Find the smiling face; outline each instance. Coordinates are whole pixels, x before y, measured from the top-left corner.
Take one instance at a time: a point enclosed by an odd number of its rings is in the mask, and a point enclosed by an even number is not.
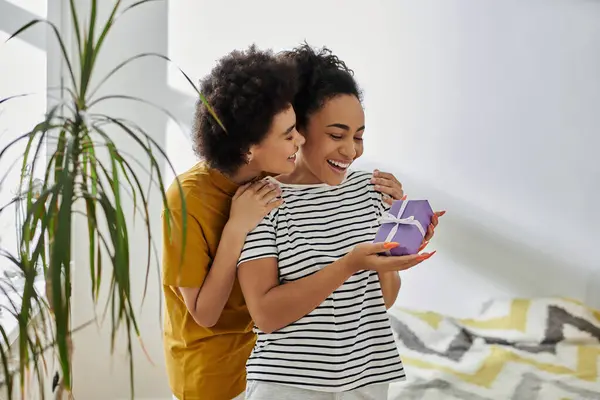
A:
[[[296,127],[296,116],[292,106],[276,115],[273,119],[270,129],[265,138],[258,144],[251,147],[248,156],[250,161],[249,166],[251,169],[272,174],[290,174],[295,168],[296,154],[305,141],[304,137],[297,132]]]
[[[306,127],[300,131],[306,140],[299,152],[296,170],[293,175],[295,183],[325,183],[332,186],[340,184],[343,180],[350,164],[363,154],[363,135],[365,128],[365,118],[363,109],[357,97],[353,95],[338,95],[326,101],[323,106],[309,117]]]

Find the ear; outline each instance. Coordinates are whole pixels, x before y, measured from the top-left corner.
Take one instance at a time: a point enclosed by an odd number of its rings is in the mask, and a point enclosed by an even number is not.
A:
[[[254,154],[254,150],[252,147],[246,154],[246,164],[250,164],[252,162]]]

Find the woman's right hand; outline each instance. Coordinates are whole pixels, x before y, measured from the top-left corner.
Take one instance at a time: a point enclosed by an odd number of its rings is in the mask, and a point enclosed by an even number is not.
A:
[[[436,252],[419,254],[404,256],[385,256],[380,254],[398,246],[398,243],[390,242],[385,243],[363,243],[358,245],[344,257],[350,269],[354,272],[362,270],[373,270],[381,273],[385,272],[400,271],[409,269],[417,265],[431,257]]]
[[[246,184],[240,187],[233,196],[228,224],[232,225],[237,229],[242,231],[247,234],[254,229],[269,212],[283,204],[283,200],[279,197],[281,194],[281,189],[274,183],[266,180],[263,180]]]

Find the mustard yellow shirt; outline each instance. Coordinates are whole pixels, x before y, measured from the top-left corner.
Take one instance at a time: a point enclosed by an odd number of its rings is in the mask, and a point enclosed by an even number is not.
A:
[[[162,215],[163,225],[163,246],[162,279],[165,302],[164,335],[164,347],[168,377],[172,392],[179,400],[230,400],[244,391],[246,384],[245,365],[256,339],[252,329],[253,325],[238,282],[236,278],[231,294],[216,325],[210,328],[201,327],[192,318],[177,287],[201,287],[214,259],[222,232],[229,215],[232,197],[238,186],[216,170],[210,168],[204,163],[200,163],[179,176],[186,204],[187,232],[183,261],[181,265],[182,239],[182,204],[178,186],[175,181],[167,191],[167,199],[172,215],[170,241],[164,210]]]

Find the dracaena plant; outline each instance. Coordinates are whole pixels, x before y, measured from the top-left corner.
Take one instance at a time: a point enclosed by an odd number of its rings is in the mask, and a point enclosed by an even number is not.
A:
[[[131,294],[130,250],[127,205],[133,204],[133,212],[140,214],[146,229],[148,246],[146,277],[147,283],[153,245],[150,221],[148,191],[139,172],[139,165],[148,165],[144,172],[161,189],[167,222],[170,217],[159,160],[168,162],[168,157],[148,133],[135,122],[97,112],[95,106],[103,102],[116,99],[149,103],[143,99],[121,93],[98,96],[98,90],[120,69],[141,58],[156,57],[170,62],[166,56],[154,53],[142,53],[126,59],[104,76],[96,76],[95,68],[107,37],[121,16],[152,0],[143,0],[125,5],[121,0],[112,1],[112,11],[106,20],[98,21],[98,0],[90,0],[88,13],[81,19],[74,0],[69,0],[70,28],[74,33],[74,51],[68,51],[61,30],[49,20],[35,19],[19,29],[8,40],[39,24],[48,25],[58,43],[66,72],[65,85],[57,89],[60,96],[37,125],[0,150],[0,161],[15,152],[17,143],[25,143],[25,153],[20,155],[20,188],[11,205],[17,204],[22,212],[17,224],[18,244],[16,254],[3,251],[23,282],[19,285],[0,285],[6,296],[18,291],[20,302],[4,308],[18,321],[18,338],[14,344],[10,342],[8,333],[0,326],[0,371],[7,398],[13,399],[13,387],[18,381],[22,398],[26,392],[26,376],[36,376],[43,397],[43,378],[48,350],[60,362],[60,389],[70,393],[72,387],[71,336],[79,327],[73,327],[70,319],[73,239],[74,216],[81,215],[87,223],[89,254],[90,294],[97,303],[101,290],[108,290],[106,309],[110,309],[110,321],[113,346],[117,333],[122,330],[126,333],[131,379],[131,395],[133,399],[133,364],[132,349],[140,335]],[[139,147],[135,159],[120,149],[113,140],[116,135],[124,135]],[[219,123],[218,118],[187,75],[180,70]],[[44,293],[39,293],[34,284],[42,273],[46,283]],[[110,279],[102,281],[103,272],[110,268]],[[42,171],[36,182],[33,171]],[[1,104],[18,96],[0,100]]]

